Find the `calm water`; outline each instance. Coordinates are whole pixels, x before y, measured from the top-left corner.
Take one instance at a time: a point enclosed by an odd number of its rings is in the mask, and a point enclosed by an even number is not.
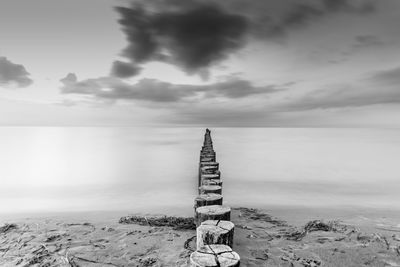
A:
[[[204,129],[196,128],[88,128],[72,127],[68,128],[46,127],[0,127],[0,213],[19,212],[39,212],[101,210],[125,210],[135,212],[173,212],[177,214],[191,214],[193,200],[196,194],[196,180],[199,152],[203,137]],[[225,203],[233,206],[240,205],[261,207],[276,206],[337,207],[343,206],[364,207],[384,209],[400,207],[400,129],[344,129],[310,128],[217,128],[211,130],[224,184]]]

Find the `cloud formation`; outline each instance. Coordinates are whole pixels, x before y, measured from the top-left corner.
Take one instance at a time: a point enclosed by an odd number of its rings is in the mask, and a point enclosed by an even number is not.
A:
[[[351,107],[359,107],[372,105],[389,104],[400,104],[400,92],[399,88],[400,80],[400,67],[396,68],[379,71],[370,75],[366,79],[354,84],[348,84],[332,85],[323,90],[322,89],[313,91],[289,103],[286,103],[280,106],[280,110],[297,111],[319,109],[325,109]]]
[[[91,96],[99,99],[118,100],[144,100],[154,102],[173,102],[196,101],[212,98],[222,98],[233,99],[249,97],[255,95],[269,94],[282,91],[292,86],[292,82],[280,85],[255,86],[248,81],[235,78],[231,78],[225,81],[216,83],[209,85],[196,85],[174,84],[153,79],[142,79],[135,84],[130,84],[113,77],[102,77],[95,79],[78,80],[75,74],[70,73],[64,78],[60,80],[63,84],[61,91],[65,94],[77,94]]]
[[[0,86],[9,87],[16,87],[21,88],[26,87],[32,84],[33,80],[29,78],[30,73],[28,73],[23,65],[13,63],[5,57],[0,57]]]
[[[292,30],[301,28],[328,15],[341,12],[357,14],[368,14],[375,10],[374,2],[367,0],[360,1],[356,0],[289,0],[285,1],[267,0],[250,3],[246,0],[219,1],[215,0],[149,0],[143,1],[137,0],[129,7],[116,7],[115,9],[120,16],[119,22],[128,42],[127,47],[123,50],[121,55],[129,60],[132,65],[130,69],[127,63],[114,63],[112,74],[117,77],[125,78],[138,74],[138,66],[150,61],[160,61],[169,63],[177,66],[189,74],[197,73],[205,77],[210,67],[226,59],[252,40],[275,40],[283,37]]]
[[[395,67],[397,68],[388,69],[380,71],[377,72],[372,75],[369,79],[370,82],[378,84],[382,86],[382,85],[387,86],[394,86],[397,91],[399,91],[399,95],[400,94],[400,90],[398,90],[400,83],[400,67]]]
[[[227,99],[232,107],[238,104],[241,100],[254,97],[251,101],[257,99],[256,103],[261,103],[266,96],[287,90],[295,86],[296,82],[290,82],[283,84],[272,84],[264,86],[256,86],[246,80],[231,77],[223,81],[207,85],[174,84],[153,79],[142,79],[133,85],[120,79],[112,77],[103,77],[78,81],[76,75],[71,73],[61,80],[64,85],[61,89],[64,94],[74,94],[90,96],[102,100],[142,100],[154,103],[180,103],[193,104],[200,104],[209,99]],[[281,100],[275,103],[266,100],[260,112],[290,112],[320,109],[329,109],[386,104],[400,103],[400,92],[397,87],[400,82],[400,67],[384,70],[371,74],[366,78],[355,83],[326,85],[325,89],[318,89],[297,97]],[[205,109],[209,109],[205,103],[204,107],[198,105],[191,117],[196,116],[203,117],[196,112]],[[230,106],[218,109],[229,117]],[[183,113],[191,114],[190,108]],[[246,113],[253,115],[252,109]]]
[[[121,15],[120,23],[128,41],[128,45],[121,53],[135,64],[144,63],[153,60],[168,62],[178,66],[188,73],[199,72],[228,57],[229,54],[242,46],[247,27],[247,20],[242,16],[228,12],[222,9],[215,4],[189,1],[191,5],[175,5],[175,9],[165,8],[154,10],[155,5],[137,3],[130,7],[116,7],[116,11]],[[153,10],[149,10],[151,6]]]
[[[338,13],[346,13],[362,15],[371,13],[376,10],[375,3],[367,0],[360,1],[356,0],[325,0],[309,1],[305,0],[299,1],[292,1],[290,0],[280,4],[275,1],[268,0],[263,2],[263,6],[257,6],[257,10],[250,10],[247,14],[249,19],[252,23],[254,33],[258,38],[271,39],[280,38],[285,36],[290,32],[301,28],[313,23],[317,23],[321,19],[327,16]],[[272,14],[271,10],[276,13],[277,14]]]
[[[131,63],[120,61],[114,61],[112,67],[111,71],[111,75],[120,78],[127,78],[135,76],[139,74],[142,68]]]
[[[372,35],[359,35],[355,37],[356,43],[352,46],[355,48],[366,48],[380,46],[384,45],[384,43],[378,36]]]

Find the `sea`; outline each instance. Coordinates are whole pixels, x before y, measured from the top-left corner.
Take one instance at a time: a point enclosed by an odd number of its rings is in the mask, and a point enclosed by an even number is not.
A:
[[[193,127],[30,127],[0,127],[0,214],[26,214],[60,212],[117,211],[135,213],[147,213],[193,215],[193,201],[197,194],[197,183],[199,156],[205,129]],[[304,208],[323,210],[374,210],[387,211],[388,217],[400,209],[400,129],[386,128],[210,128],[223,182],[224,204],[234,207],[249,207],[281,210],[285,208],[292,210]]]

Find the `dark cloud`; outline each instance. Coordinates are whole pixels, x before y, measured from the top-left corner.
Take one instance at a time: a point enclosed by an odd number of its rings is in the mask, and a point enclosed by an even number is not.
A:
[[[123,55],[135,63],[142,63],[153,60],[159,60],[169,62],[180,67],[190,74],[209,67],[226,58],[234,51],[242,46],[247,27],[247,22],[245,17],[228,12],[222,9],[215,4],[208,3],[204,4],[191,1],[192,5],[184,5],[174,8],[160,8],[160,1],[157,6],[148,4],[136,4],[131,7],[115,7],[121,17],[119,21],[126,36],[129,44],[123,51]],[[154,10],[156,7],[161,9]]]
[[[137,66],[133,65],[135,64],[119,61],[114,61],[111,70],[111,75],[120,78],[127,78],[135,76],[139,74],[141,70],[141,67]]]
[[[32,84],[33,82],[29,77],[30,74],[28,73],[23,65],[17,64],[14,63],[10,61],[5,57],[0,57],[0,86],[11,87],[20,87],[18,88],[26,87]]]
[[[375,10],[374,2],[367,0],[289,0],[282,1],[270,0],[257,1],[239,0],[222,1],[210,0],[137,0],[129,7],[115,7],[120,16],[119,22],[128,42],[128,46],[122,51],[122,55],[130,60],[134,67],[150,61],[161,61],[176,65],[189,74],[196,73],[205,78],[209,75],[208,69],[228,57],[242,47],[251,39],[277,40],[285,37],[288,32],[303,27],[331,14],[342,12],[362,15],[370,13]]]
[[[117,100],[121,99],[128,100],[133,99],[150,101],[155,102],[172,102],[199,101],[204,99],[217,98],[219,97],[232,99],[249,97],[255,95],[269,94],[285,90],[293,84],[289,83],[280,85],[253,86],[249,81],[233,78],[227,80],[222,82],[218,82],[210,85],[190,85],[174,84],[152,79],[142,79],[135,84],[130,84],[116,78],[110,77],[103,77],[95,79],[89,79],[81,81],[77,81],[75,74],[68,74],[66,77],[60,80],[64,85],[61,89],[64,94],[78,94],[90,96],[102,99]]]

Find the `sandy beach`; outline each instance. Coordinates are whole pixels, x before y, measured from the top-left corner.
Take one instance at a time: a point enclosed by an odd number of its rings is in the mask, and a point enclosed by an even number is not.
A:
[[[195,230],[174,225],[164,226],[154,226],[150,218],[162,218],[161,215],[154,216],[148,215],[136,218],[144,218],[142,224],[130,223],[120,223],[120,217],[127,218],[116,213],[60,214],[43,217],[39,217],[7,219],[8,223],[1,224],[0,232],[0,266],[189,266],[189,256],[195,248]],[[301,218],[305,221],[307,216],[286,213],[285,219],[273,216],[269,211],[249,208],[233,208],[232,219],[236,226],[235,231],[234,248],[241,258],[241,266],[400,266],[400,229],[395,225],[386,224],[375,220],[360,217],[356,220],[311,220],[303,225]]]

